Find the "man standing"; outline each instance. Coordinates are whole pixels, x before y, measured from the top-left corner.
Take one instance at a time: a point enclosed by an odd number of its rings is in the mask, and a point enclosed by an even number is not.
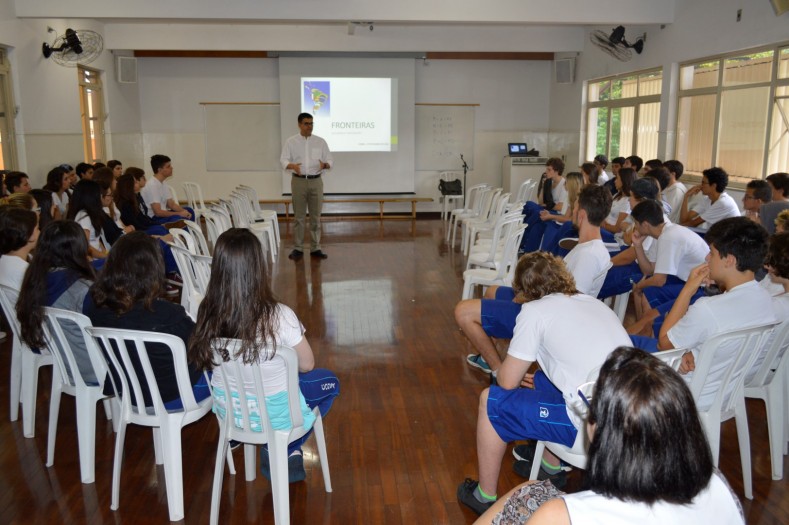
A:
[[[151,157],[151,166],[155,176],[141,189],[141,194],[148,208],[148,215],[159,224],[173,222],[183,219],[194,220],[194,213],[191,209],[180,206],[165,184],[165,180],[173,176],[173,169],[170,158],[164,155],[156,154]]]
[[[300,113],[298,119],[299,133],[291,137],[285,142],[280,159],[283,169],[291,171],[291,190],[295,221],[294,248],[288,259],[297,260],[303,258],[304,226],[308,209],[310,217],[310,255],[316,258],[325,259],[329,256],[322,252],[320,244],[320,218],[323,199],[323,183],[321,176],[324,170],[331,169],[333,162],[333,158],[325,140],[320,137],[312,135],[313,125],[313,116],[308,113]]]

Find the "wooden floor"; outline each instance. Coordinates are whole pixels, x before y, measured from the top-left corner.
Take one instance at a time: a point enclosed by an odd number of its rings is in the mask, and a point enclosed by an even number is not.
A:
[[[319,366],[334,370],[341,380],[341,394],[324,423],[334,492],[326,494],[312,439],[305,446],[306,481],[290,486],[292,524],[461,524],[473,522],[473,514],[456,502],[455,490],[465,477],[476,477],[475,427],[478,395],[488,384],[488,377],[464,364],[468,345],[457,329],[451,312],[461,293],[463,258],[444,244],[443,224],[436,220],[370,222],[325,222],[323,248],[330,256],[325,262],[306,259],[296,264],[286,258],[292,226],[283,225],[284,249],[275,268],[275,289],[281,300],[295,309],[306,328]],[[99,418],[96,439],[96,482],[87,486],[80,483],[73,401],[65,395],[61,407],[56,458],[52,469],[45,466],[50,371],[42,372],[39,384],[35,439],[24,439],[21,421],[8,421],[8,382],[0,380],[0,523],[127,524],[168,522],[163,470],[155,466],[151,432],[131,425],[128,430],[119,511],[109,510],[114,436],[109,422]],[[764,407],[759,402],[749,402],[755,500],[743,502],[748,524],[789,524],[789,482],[771,480]],[[208,523],[212,473],[218,432],[215,418],[211,414],[183,431],[185,523]],[[270,483],[259,475],[255,482],[244,482],[242,454],[237,452],[238,476],[225,474],[220,523],[273,523]],[[739,496],[743,495],[735,426],[728,421],[723,428],[721,468]],[[522,481],[511,470],[511,455],[507,455],[502,470],[500,494]],[[0,366],[9,370],[9,342],[0,345]],[[579,489],[580,473],[572,473],[569,490]]]

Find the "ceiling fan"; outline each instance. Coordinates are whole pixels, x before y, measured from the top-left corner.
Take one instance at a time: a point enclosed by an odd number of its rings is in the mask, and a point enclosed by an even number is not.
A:
[[[43,56],[47,59],[51,57],[56,63],[66,67],[73,67],[90,63],[99,57],[103,49],[103,39],[100,34],[89,30],[76,30],[68,28],[64,34],[57,37],[52,45],[43,42],[42,49]]]
[[[635,50],[637,54],[641,54],[643,50],[646,35],[644,35],[631,44],[625,38],[625,28],[620,25],[613,29],[612,33],[608,34],[601,30],[595,30],[590,33],[590,40],[594,45],[618,60],[623,61],[629,61],[633,56],[631,50]]]

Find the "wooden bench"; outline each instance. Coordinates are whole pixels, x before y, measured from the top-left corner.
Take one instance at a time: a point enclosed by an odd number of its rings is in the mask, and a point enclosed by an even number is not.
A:
[[[360,216],[356,218],[372,218],[382,220],[385,218],[398,219],[416,219],[416,203],[433,202],[433,198],[421,197],[403,197],[381,196],[361,196],[359,197],[328,197],[323,200],[323,204],[346,203],[379,203],[379,214],[376,216]],[[401,203],[404,202],[411,202],[411,216],[393,216],[385,217],[384,212],[384,203]],[[286,220],[290,220],[289,209],[292,202],[290,198],[284,198],[282,199],[261,199],[260,204],[283,204],[285,207],[285,216]]]

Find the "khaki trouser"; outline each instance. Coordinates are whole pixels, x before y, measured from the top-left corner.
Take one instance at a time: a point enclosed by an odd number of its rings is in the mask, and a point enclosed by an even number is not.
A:
[[[320,239],[321,235],[320,220],[323,198],[323,182],[321,177],[308,179],[297,177],[292,175],[291,182],[292,199],[295,223],[294,240],[294,249],[303,252],[304,240],[304,229],[307,212],[309,209],[310,223],[310,251],[321,250]]]

